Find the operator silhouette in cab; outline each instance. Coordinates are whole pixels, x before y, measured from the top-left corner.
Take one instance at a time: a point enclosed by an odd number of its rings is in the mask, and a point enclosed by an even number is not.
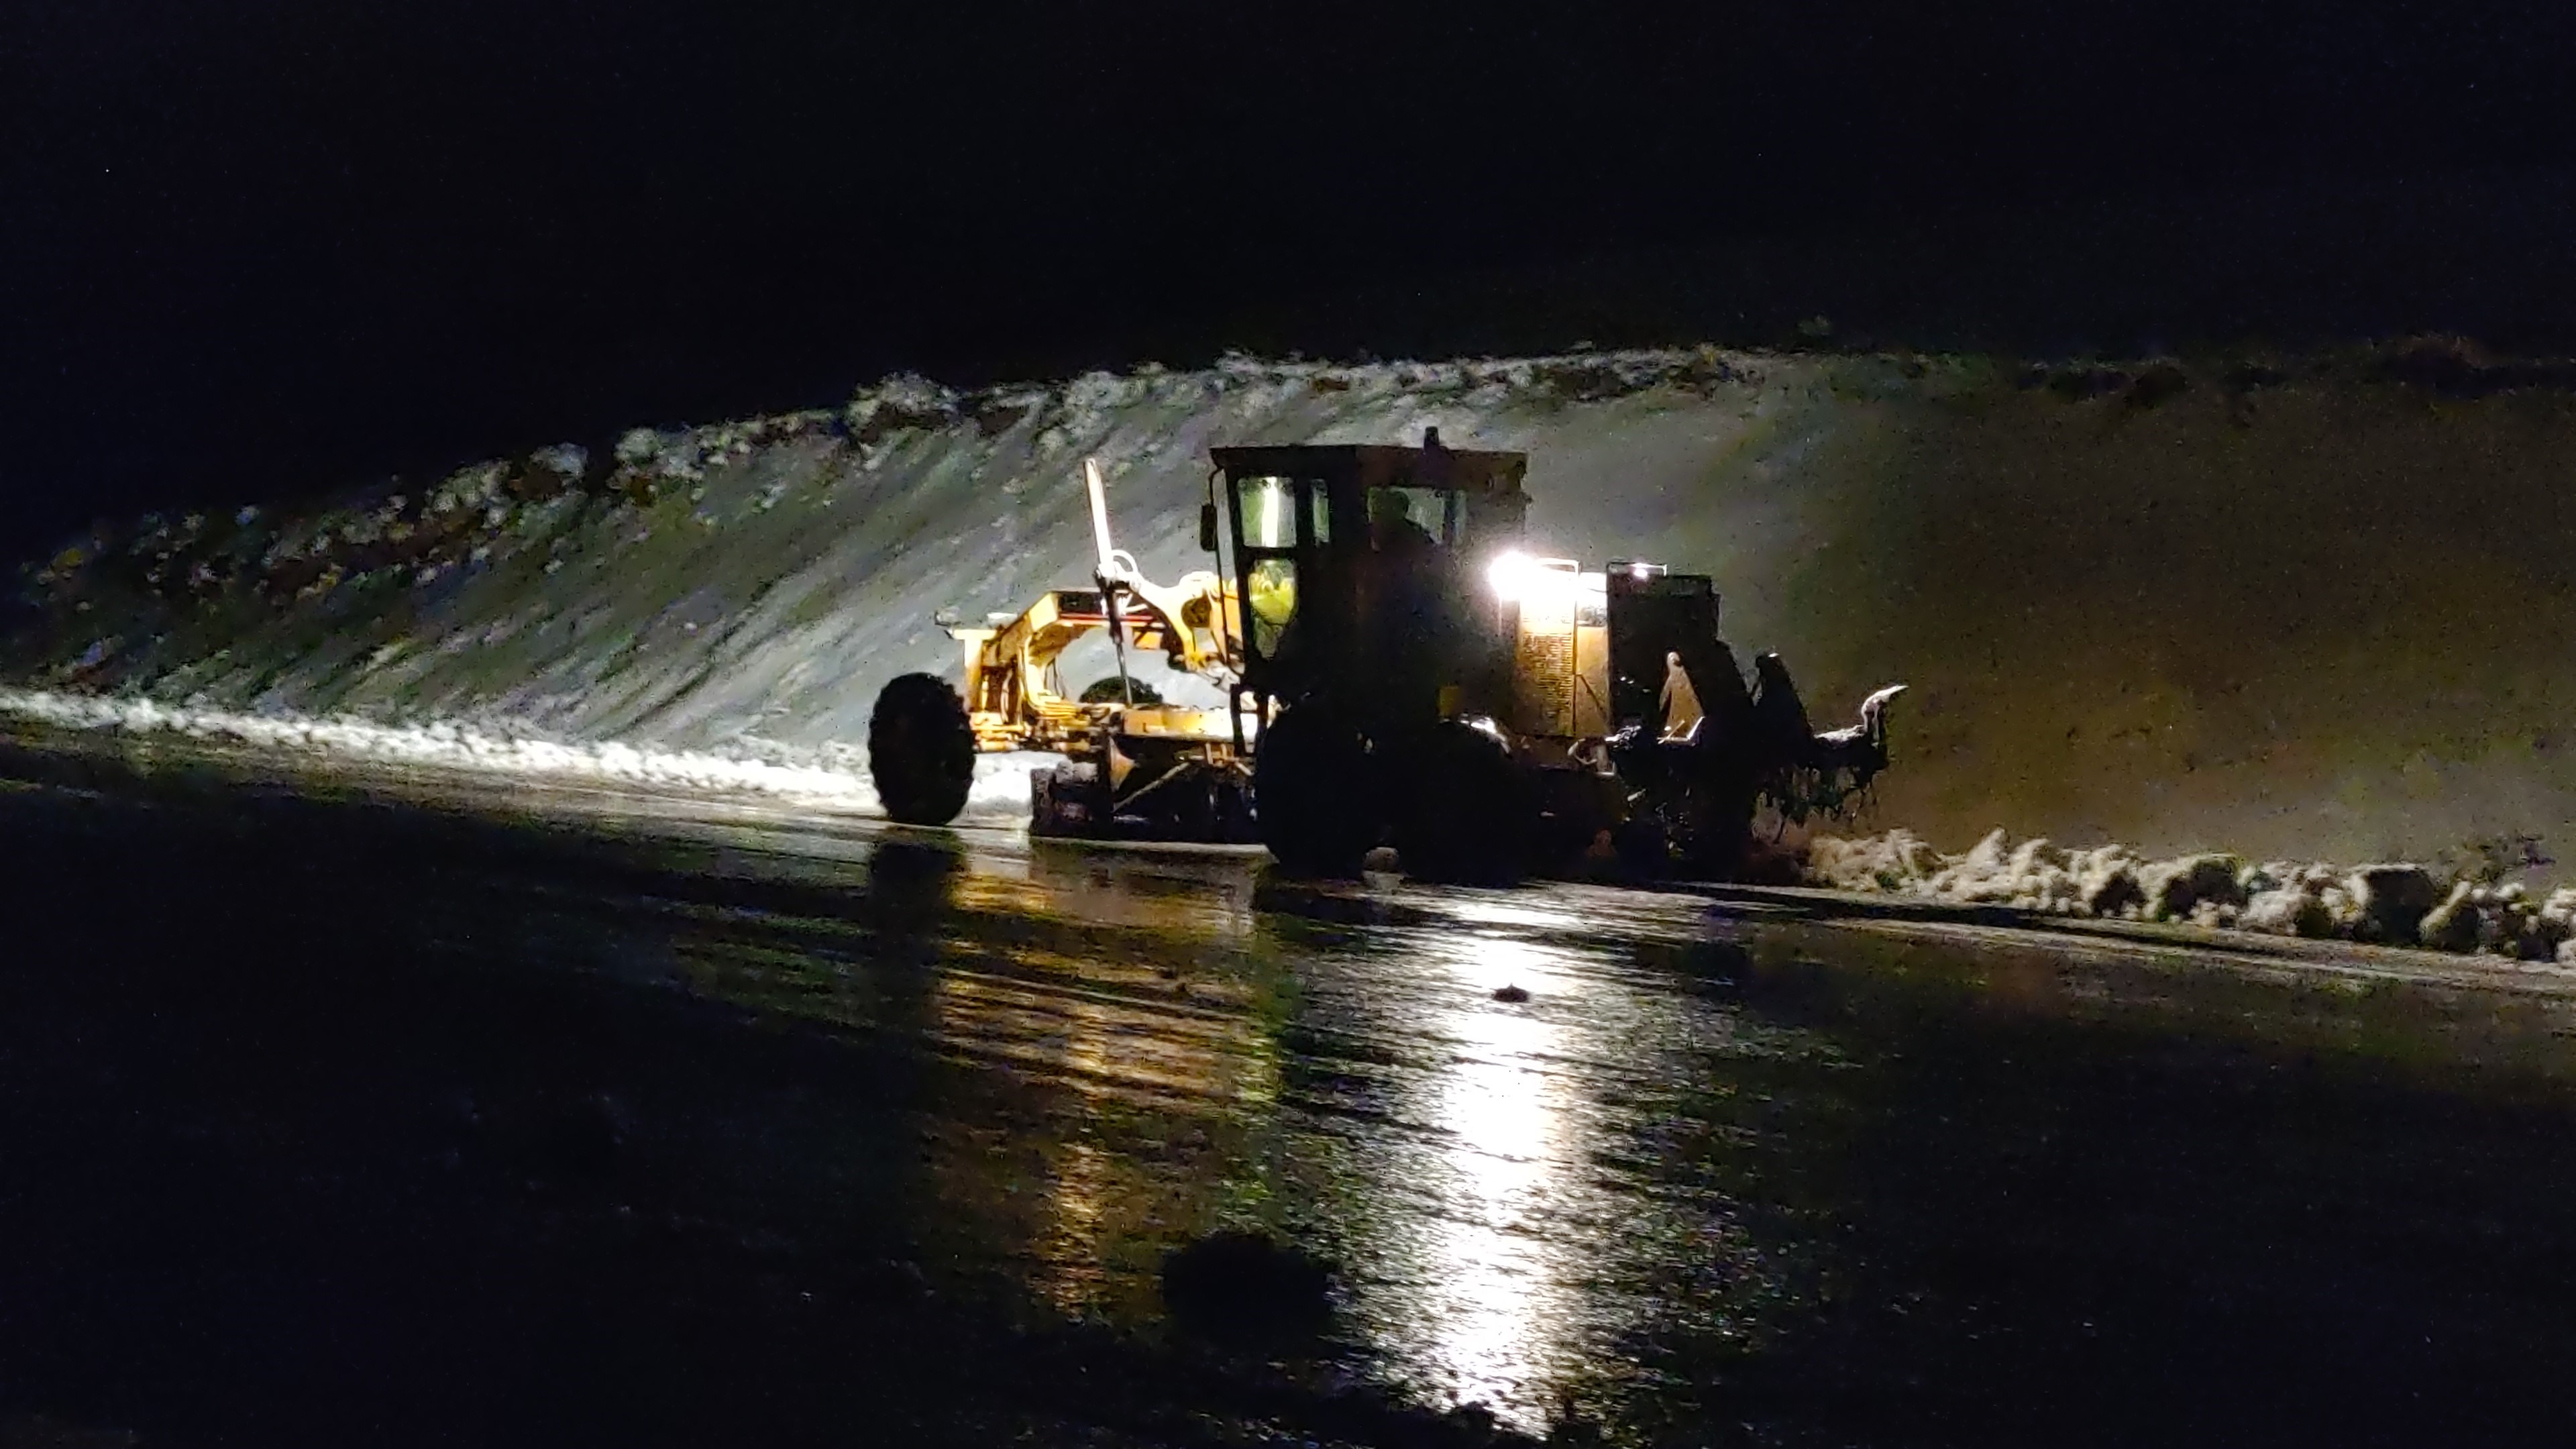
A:
[[[1372,489],[1369,498],[1370,574],[1374,575],[1366,648],[1377,693],[1393,718],[1428,719],[1437,715],[1437,693],[1442,674],[1439,664],[1447,652],[1435,537],[1412,517],[1409,497],[1395,488]]]
[[[1372,545],[1380,553],[1406,555],[1426,553],[1434,547],[1435,541],[1429,531],[1413,519],[1406,496],[1392,489],[1380,489],[1373,492],[1371,500],[1371,523]]]

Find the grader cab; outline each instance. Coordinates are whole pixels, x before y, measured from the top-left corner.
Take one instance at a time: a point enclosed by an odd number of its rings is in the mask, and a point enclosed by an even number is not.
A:
[[[1728,876],[1739,870],[1761,800],[1791,815],[1836,807],[1885,767],[1885,709],[1903,685],[1870,695],[1853,727],[1817,734],[1776,654],[1757,657],[1750,685],[1718,633],[1718,597],[1708,578],[1627,559],[1594,570],[1525,553],[1525,454],[1445,448],[1432,430],[1419,447],[1371,445],[1216,448],[1199,531],[1220,566],[1161,589],[1111,546],[1099,472],[1090,471],[1097,560],[1093,589],[1054,590],[1019,616],[953,632],[966,646],[966,691],[920,674],[889,684],[871,723],[871,764],[891,814],[914,823],[942,823],[959,813],[977,750],[1036,749],[1066,756],[1032,780],[1033,833],[1142,834],[1205,840],[1258,839],[1281,865],[1300,873],[1351,875],[1371,850],[1391,845],[1408,874],[1443,880],[1511,880],[1532,870]],[[1104,629],[1118,648],[1117,690],[1067,700],[1049,672],[1068,641]],[[1175,706],[1135,697],[1130,654],[1156,654],[1219,688],[1221,704]]]

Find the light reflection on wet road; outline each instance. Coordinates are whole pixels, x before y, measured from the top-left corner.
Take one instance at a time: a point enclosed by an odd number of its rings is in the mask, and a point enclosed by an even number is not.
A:
[[[878,844],[927,874],[916,949],[936,978],[923,1028],[943,1053],[1040,1089],[996,1130],[1044,1158],[1037,1211],[1016,1219],[979,1185],[946,1202],[976,1253],[1016,1262],[1063,1309],[1150,1317],[1155,1252],[1220,1222],[1266,1221],[1324,1249],[1345,1266],[1348,1320],[1384,1375],[1441,1401],[1482,1401],[1536,1432],[1559,1401],[1704,1409],[1729,1383],[1790,1398],[1923,1384],[1926,1363],[1869,1364],[1871,1354],[1957,1356],[1990,1334],[2046,1361],[2094,1333],[2177,1334],[2205,1302],[2162,1299],[2124,1280],[2177,1267],[2206,1275],[2271,1246],[2255,1238],[2178,1252],[2165,1240],[2191,1223],[2122,1224],[2094,1243],[2083,1213],[2039,1211],[2027,1261],[1994,1280],[1850,1285],[2014,1247],[1989,1241],[2052,1184],[2025,1164],[2055,1154],[2077,1175],[2169,1146],[2172,1175],[2131,1202],[2092,1201],[2085,1210],[2188,1214],[2232,1191],[2192,1162],[2385,1128],[2387,1160],[2252,1185],[2253,1191],[2366,1195],[2421,1169],[2422,1144],[2400,1119],[2270,1083],[2333,1058],[2473,1101],[2499,1076],[2558,1123],[2576,1001],[2542,985],[2513,1001],[2428,988],[2362,989],[2270,962],[2221,963],[2110,942],[2056,942],[1924,924],[1826,924],[1715,909],[1700,898],[1556,885],[1506,893],[1270,884],[1242,862],[972,839],[965,847],[896,838]],[[858,984],[879,968],[865,952],[814,953],[818,923],[775,921],[767,933],[681,932],[688,978],[726,996],[871,1024]],[[2153,1117],[2156,1075],[2207,1073],[2189,1086],[2238,1099],[2246,1121],[2195,1124],[2231,1144],[2179,1143]],[[715,871],[726,849],[838,854],[820,835],[688,826],[717,850],[697,866],[683,845],[658,846],[666,866]],[[1934,1172],[1946,1200],[1909,1204],[1906,1184],[1872,1181],[1926,1145],[1886,1143],[1909,1117],[1959,1156]],[[2430,1218],[2369,1226],[2380,1237],[2444,1232],[2494,1207],[2415,1181],[2404,1209]],[[2015,1303],[2010,1283],[2055,1256],[2108,1285],[2076,1302]],[[1918,1321],[1838,1364],[1825,1350],[1867,1313]],[[1879,1232],[1859,1215],[1894,1215],[1885,1237],[1924,1253],[1923,1264],[1853,1262]],[[2427,1307],[2401,1295],[2368,1308],[2409,1322]],[[1962,1083],[1942,1063],[1959,1051],[1987,1056]],[[2093,1118],[2091,1141],[2068,1137],[2068,1114]],[[2450,1324],[2483,1340],[2495,1325]]]
[[[1600,1161],[1604,1144],[1638,1128],[1680,1050],[1739,1038],[1723,1005],[1691,997],[1687,980],[1630,960],[1637,939],[1688,940],[1701,930],[1702,901],[1563,890],[1505,899],[1391,887],[1271,889],[1254,910],[1255,874],[1243,863],[1052,847],[964,851],[906,843],[940,879],[941,909],[914,945],[934,972],[925,1032],[944,1055],[1044,1088],[1045,1111],[1008,1129],[1043,1155],[1042,1213],[965,1250],[1026,1257],[1039,1289],[1067,1311],[1150,1312],[1153,1256],[1183,1228],[1217,1225],[1194,1191],[1233,1183],[1237,1206],[1321,1245],[1346,1266],[1350,1316],[1393,1378],[1447,1401],[1482,1401],[1535,1431],[1558,1399],[1623,1359],[1620,1336],[1642,1322],[1630,1298],[1652,1274],[1625,1256],[1684,1238],[1699,1252],[1724,1246],[1711,1224],[1637,1223],[1669,1216],[1646,1183]],[[846,926],[689,907],[675,945],[690,983],[730,998],[872,1027],[866,949],[817,950]],[[1175,1181],[1155,1171],[1165,1142],[1194,1135],[1225,1140],[1231,1149]],[[970,1200],[949,1207],[970,1220],[994,1205]],[[734,848],[777,843],[744,830]]]
[[[2325,1394],[2361,1424],[2560,1424],[2554,1369],[2576,1345],[2576,1246],[2563,1222],[2576,1162],[2568,1086],[2576,998],[2543,983],[2511,997],[2123,946],[1715,908],[1703,898],[1553,885],[1500,893],[1276,883],[1238,857],[1091,850],[803,821],[774,810],[584,797],[465,803],[521,822],[521,847],[443,863],[401,909],[420,950],[660,985],[834,1031],[861,1051],[918,1065],[918,1166],[888,1191],[930,1271],[1154,1332],[1159,1254],[1218,1225],[1267,1224],[1341,1264],[1348,1351],[1370,1372],[1441,1402],[1479,1400],[1534,1433],[1567,1401],[1643,1440],[1707,1443],[1746,1423],[1781,1441],[1949,1442],[2072,1423],[2110,1440],[2295,1440]]]

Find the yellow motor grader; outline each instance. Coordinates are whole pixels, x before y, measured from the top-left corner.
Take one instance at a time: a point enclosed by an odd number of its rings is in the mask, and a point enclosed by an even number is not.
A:
[[[1032,833],[1258,842],[1298,874],[1351,875],[1371,850],[1391,845],[1409,875],[1497,883],[1535,871],[1726,877],[1740,870],[1762,800],[1793,817],[1838,807],[1886,767],[1886,710],[1902,684],[1869,695],[1854,726],[1816,733],[1778,656],[1758,655],[1750,684],[1718,634],[1718,597],[1708,577],[1617,559],[1594,571],[1524,552],[1526,454],[1446,448],[1431,429],[1421,444],[1214,448],[1199,540],[1220,566],[1158,587],[1111,543],[1102,475],[1086,462],[1096,551],[1093,587],[1052,590],[1021,614],[948,630],[964,647],[964,690],[926,673],[891,681],[871,714],[870,767],[890,815],[912,824],[945,824],[962,810],[978,751],[1048,750],[1066,761],[1032,777]],[[1067,699],[1056,672],[1067,645],[1097,630],[1109,635],[1119,663],[1115,678]],[[1157,655],[1218,691],[1216,705],[1165,704],[1140,692],[1129,659]]]

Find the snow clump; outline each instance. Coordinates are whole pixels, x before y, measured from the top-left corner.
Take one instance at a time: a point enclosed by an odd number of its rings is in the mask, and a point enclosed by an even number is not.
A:
[[[1962,855],[1947,855],[1900,828],[1871,838],[1816,837],[1808,843],[1805,874],[1810,885],[1953,904],[1987,904],[2052,915],[2183,924],[2321,939],[2336,939],[2576,965],[2576,887],[2562,887],[2540,898],[2522,883],[2440,876],[2424,865],[2399,862],[2346,866],[2300,861],[2249,862],[2225,853],[2200,853],[2154,861],[2120,845],[2072,851],[2035,838],[2015,844],[1999,829]]]

